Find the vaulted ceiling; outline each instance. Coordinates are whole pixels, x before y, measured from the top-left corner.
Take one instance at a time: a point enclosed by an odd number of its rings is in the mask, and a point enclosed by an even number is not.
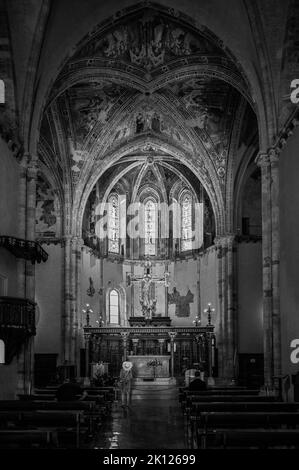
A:
[[[175,168],[177,160],[199,178],[209,194],[215,211],[227,212],[232,202],[234,180],[240,176],[259,147],[265,149],[273,144],[279,131],[292,112],[289,99],[289,81],[298,69],[296,36],[298,25],[298,10],[295,0],[227,0],[200,0],[143,2],[111,0],[107,2],[72,0],[28,0],[25,7],[19,0],[6,2],[7,16],[7,35],[12,55],[10,66],[15,75],[15,91],[9,85],[8,93],[15,94],[15,116],[19,117],[18,137],[30,154],[38,153],[42,171],[46,171],[62,202],[72,207],[74,217],[81,211],[96,180],[121,158],[134,158],[141,161],[147,155],[166,160]],[[13,122],[14,116],[6,116],[6,122]]]
[[[205,27],[198,28],[183,15],[176,15],[165,8],[144,7],[139,6],[124,13],[119,18],[101,25],[81,40],[74,53],[66,62],[51,89],[41,123],[39,150],[40,158],[46,166],[50,167],[77,192],[91,189],[96,177],[122,157],[134,154],[134,159],[142,162],[149,153],[157,159],[167,159],[173,166],[177,160],[184,159],[186,163],[185,174],[189,166],[201,179],[207,190],[214,193],[215,205],[225,198],[228,178],[229,160],[239,147],[243,124],[249,115],[254,116],[250,87],[241,66],[219,39]],[[249,134],[257,143],[258,135],[257,122],[252,119]]]

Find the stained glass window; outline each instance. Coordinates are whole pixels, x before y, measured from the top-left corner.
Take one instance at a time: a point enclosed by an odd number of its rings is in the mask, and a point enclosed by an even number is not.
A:
[[[109,302],[109,323],[112,324],[119,324],[119,293],[114,289],[110,291]]]
[[[145,254],[150,255],[156,255],[156,242],[155,244],[156,238],[156,205],[154,201],[148,200],[145,205],[145,220],[144,218],[145,226]]]
[[[117,195],[111,195],[108,201],[108,248],[109,252],[115,253],[119,253],[119,203]]]
[[[181,251],[186,251],[192,249],[192,195],[188,192],[183,194],[181,201]]]

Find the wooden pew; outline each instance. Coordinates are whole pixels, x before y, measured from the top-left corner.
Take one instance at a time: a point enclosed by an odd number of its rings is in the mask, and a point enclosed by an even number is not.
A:
[[[193,403],[190,412],[190,416],[197,417],[203,412],[247,412],[261,411],[268,412],[299,412],[299,403],[271,402],[262,402],[199,402]]]
[[[197,391],[193,391],[185,390],[183,393],[179,394],[179,400],[183,409],[185,408],[188,401],[189,397],[197,397],[195,396],[204,397],[214,397],[219,398],[217,397],[234,396],[234,397],[241,396],[245,397],[252,396],[259,396],[260,391],[256,389],[250,390],[247,389],[243,390],[230,390],[227,389],[223,390],[215,390]]]
[[[52,448],[54,445],[53,432],[47,428],[48,429],[44,429],[41,428],[37,429],[0,429],[0,448],[4,449],[9,448],[9,449],[14,448],[18,449],[23,447],[26,448]]]
[[[246,428],[251,427],[272,428],[276,426],[279,427],[283,425],[295,427],[299,425],[299,412],[268,412],[257,411],[253,412],[205,412],[201,413],[200,427],[205,431],[220,428]]]
[[[263,449],[272,448],[299,448],[299,430],[281,429],[270,429],[272,430],[254,429],[247,430],[241,429],[236,429],[232,430],[219,430],[208,432],[202,444],[202,448],[208,449],[211,448],[242,448],[240,449],[251,448]]]
[[[192,433],[192,436],[195,436],[197,447],[201,447],[204,439],[209,432],[219,429],[247,429],[251,428],[256,429],[270,429],[287,427],[285,428],[296,428],[299,424],[299,412],[295,413],[291,412],[239,412],[202,412],[199,420],[197,420],[195,425],[196,427]]]
[[[234,403],[243,402],[247,403],[251,402],[258,403],[264,403],[275,402],[275,397],[263,396],[243,396],[235,395],[237,396],[232,395],[220,396],[207,396],[189,395],[186,400],[186,402],[183,408],[183,411],[186,415],[188,420],[191,410],[195,404],[200,403]]]
[[[266,402],[220,402],[216,403],[206,402],[200,402],[192,405],[187,421],[187,429],[191,436],[191,441],[192,443],[198,426],[202,426],[202,416],[205,416],[205,413],[228,413],[232,414],[239,413],[251,413],[249,414],[258,413],[266,414],[273,413],[285,413],[293,414],[299,413],[299,403]],[[292,418],[288,418],[290,422]]]

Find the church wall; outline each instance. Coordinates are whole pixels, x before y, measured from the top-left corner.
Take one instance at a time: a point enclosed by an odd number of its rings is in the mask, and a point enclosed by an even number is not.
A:
[[[282,341],[282,374],[290,373],[295,374],[298,370],[298,364],[293,364],[290,359],[291,350],[290,344],[293,339],[299,339],[299,316],[298,312],[299,300],[299,291],[298,287],[299,283],[299,245],[298,241],[299,225],[299,195],[298,186],[299,164],[298,154],[299,142],[299,130],[297,126],[293,136],[289,138],[280,156],[279,162],[280,178],[280,231],[281,237],[280,244],[281,248],[280,259],[280,303],[281,319]]]
[[[99,293],[98,293],[100,286],[100,262],[93,254],[89,253],[88,249],[84,246],[82,254],[82,260],[81,283],[81,298],[82,308],[85,308],[86,304],[89,304],[92,310],[97,313],[99,310]],[[89,278],[91,278],[95,292],[91,297],[86,293],[90,286]],[[91,314],[90,319],[90,325],[96,326],[95,320],[96,315]],[[83,323],[85,324],[85,319],[82,318]]]
[[[18,189],[19,171],[18,164],[5,143],[0,136],[0,159],[1,163],[0,180],[0,200],[1,234],[6,235],[17,236],[18,232],[18,221],[16,216],[18,209]]]
[[[238,273],[237,277],[238,301],[238,349],[239,353],[256,354],[263,353],[263,330],[262,297],[262,247],[261,243],[252,243],[239,243],[237,249],[237,265]]]
[[[19,173],[18,164],[5,143],[0,136],[0,161],[1,165],[0,178],[0,234],[3,235],[18,236],[17,214],[18,212],[18,187]],[[5,287],[0,290],[4,290],[4,292],[0,292],[0,295],[17,296],[17,263],[16,258],[5,249],[0,248],[0,279],[5,281]],[[3,287],[3,282],[0,283]]]
[[[91,253],[90,253],[88,248],[83,248],[82,260],[81,283],[81,293],[82,309],[88,303],[93,311],[95,313],[90,315],[90,324],[93,326],[97,326],[96,321],[98,319],[98,315],[101,309],[100,304],[100,295],[99,291],[101,287],[101,275],[103,280],[103,310],[101,313],[103,318],[107,307],[107,317],[108,315],[108,305],[106,305],[106,296],[109,291],[114,288],[121,290],[125,288],[123,272],[123,268],[122,264],[105,259],[103,261],[103,273],[101,273],[101,261]],[[90,278],[94,289],[93,295],[88,295],[90,286]],[[122,318],[125,309],[125,305],[121,305],[121,312]],[[85,324],[85,317],[83,321]]]
[[[215,325],[215,329],[216,337],[218,332],[219,322],[219,311],[217,274],[217,252],[215,247],[211,247],[203,254],[200,260],[200,291],[201,303],[200,301],[201,309],[201,323],[204,327],[207,323],[207,317],[204,312],[207,307],[208,303],[212,303],[212,308],[215,308],[215,313],[211,319],[211,323]]]
[[[59,245],[45,245],[44,248],[49,255],[47,262],[36,265],[36,301],[38,305],[36,318],[37,322],[37,334],[35,340],[35,353],[45,354],[46,353],[60,353],[61,343],[61,314],[63,306],[62,302],[63,274],[62,262],[63,258],[63,248]]]

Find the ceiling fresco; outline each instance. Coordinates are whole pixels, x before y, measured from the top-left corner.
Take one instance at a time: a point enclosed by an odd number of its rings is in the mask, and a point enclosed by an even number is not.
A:
[[[142,8],[101,27],[92,32],[77,45],[77,50],[64,66],[53,86],[40,131],[40,143],[53,156],[53,165],[59,165],[65,175],[70,173],[74,189],[79,182],[86,185],[100,163],[106,162],[116,155],[139,159],[141,155],[166,155],[169,159],[182,156],[189,160],[191,168],[199,168],[207,184],[214,184],[215,178],[223,195],[225,190],[233,129],[241,127],[236,118],[238,108],[244,100],[243,95],[227,81],[218,77],[216,73],[208,72],[196,74],[196,67],[204,66],[212,61],[217,70],[217,62],[234,76],[238,74],[241,82],[242,77],[222,43],[204,28],[196,29],[175,16],[149,8]],[[174,73],[163,81],[163,73],[173,69]],[[151,85],[153,77],[157,78],[155,86]],[[73,73],[79,73],[79,77],[72,78]]]
[[[105,33],[102,32],[98,35],[94,35],[80,50],[76,55],[75,59],[86,57],[101,57],[110,60],[117,60],[135,65],[144,69],[149,72],[156,68],[165,64],[176,58],[190,56],[194,54],[215,55],[223,55],[223,51],[218,47],[202,35],[195,34],[181,24],[160,13],[150,9],[146,9],[125,22],[121,21]]]

